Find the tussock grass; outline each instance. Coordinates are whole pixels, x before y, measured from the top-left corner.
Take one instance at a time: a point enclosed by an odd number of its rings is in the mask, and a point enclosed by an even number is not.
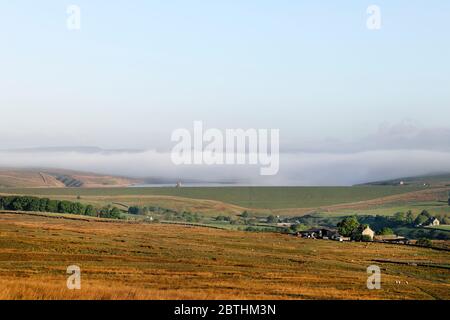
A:
[[[449,253],[423,248],[367,243],[342,243],[330,241],[301,239],[279,234],[259,234],[172,225],[151,224],[103,223],[95,221],[57,219],[41,216],[0,214],[0,299],[450,299],[450,270],[410,265],[379,263],[382,270],[382,290],[367,290],[366,285],[367,276],[366,269],[375,260],[414,261],[446,265],[450,264]],[[73,264],[81,266],[81,290],[72,291],[66,288],[66,267]]]

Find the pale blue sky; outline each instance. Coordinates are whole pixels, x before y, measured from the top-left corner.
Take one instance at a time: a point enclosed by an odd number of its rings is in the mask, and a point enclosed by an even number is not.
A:
[[[203,120],[206,127],[231,128],[280,128],[282,146],[286,148],[302,148],[302,142],[331,139],[358,140],[377,131],[381,123],[398,124],[406,119],[426,128],[448,128],[450,124],[450,2],[446,0],[416,1],[412,0],[366,1],[235,0],[219,1],[70,1],[51,0],[33,1],[16,0],[0,2],[0,105],[3,122],[0,127],[0,144],[2,148],[66,145],[93,145],[106,148],[163,148],[171,146],[170,135],[175,128],[191,127],[194,120]],[[372,4],[380,5],[382,15],[382,30],[370,32],[366,27],[366,8]],[[81,31],[68,31],[66,27],[66,8],[70,3],[81,7]]]

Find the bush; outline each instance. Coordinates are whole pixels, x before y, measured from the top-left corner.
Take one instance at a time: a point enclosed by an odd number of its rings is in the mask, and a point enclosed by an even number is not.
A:
[[[309,227],[307,225],[303,224],[294,224],[292,225],[291,225],[290,229],[294,232],[303,231],[307,230]]]
[[[417,217],[414,222],[417,225],[421,225],[428,221],[429,220],[431,216],[429,212],[427,210],[423,210]]]
[[[246,211],[244,211],[241,215],[242,218],[247,218],[251,215]]]
[[[231,221],[231,217],[227,216],[219,215],[221,216],[218,216],[214,219],[217,221],[226,221],[230,222]]]
[[[379,235],[393,235],[394,233],[394,232],[391,228],[385,227],[383,228],[376,233]]]
[[[423,238],[419,239],[416,243],[417,245],[425,247],[432,247],[432,241],[426,238]]]
[[[130,208],[129,206],[128,213],[130,214],[137,215],[141,214],[141,208],[137,206],[131,206]]]

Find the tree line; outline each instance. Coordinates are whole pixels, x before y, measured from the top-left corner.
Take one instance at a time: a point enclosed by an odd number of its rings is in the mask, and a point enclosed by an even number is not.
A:
[[[23,211],[45,212],[75,214],[98,217],[107,218],[118,219],[122,218],[121,211],[116,207],[109,206],[100,208],[96,208],[91,205],[84,205],[78,202],[74,202],[65,200],[53,200],[46,198],[40,198],[28,196],[0,196],[0,210]]]

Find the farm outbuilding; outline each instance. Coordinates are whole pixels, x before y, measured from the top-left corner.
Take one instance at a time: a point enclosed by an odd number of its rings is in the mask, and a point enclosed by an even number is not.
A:
[[[369,226],[367,226],[362,230],[361,234],[363,237],[366,236],[370,238],[372,240],[374,239],[375,233]]]

